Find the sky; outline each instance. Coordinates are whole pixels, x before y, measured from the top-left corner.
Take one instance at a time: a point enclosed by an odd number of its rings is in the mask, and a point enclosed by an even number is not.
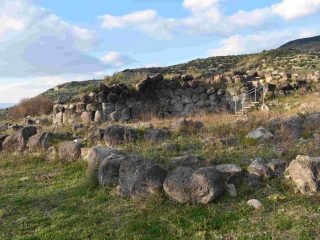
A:
[[[320,0],[154,0],[20,0],[0,0],[0,103],[15,103],[26,97],[32,97],[59,84],[70,81],[79,81],[91,79],[100,79],[115,72],[130,68],[142,67],[165,66],[186,62],[198,58],[203,58],[211,56],[232,55],[257,52],[274,48],[294,39],[320,35]]]

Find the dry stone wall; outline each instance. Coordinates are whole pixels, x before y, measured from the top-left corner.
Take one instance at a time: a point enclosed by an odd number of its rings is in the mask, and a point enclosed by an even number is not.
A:
[[[99,92],[82,95],[79,103],[71,104],[58,104],[53,107],[53,120],[54,124],[67,123],[71,124],[77,122],[89,123],[93,121],[97,122],[114,121],[129,121],[135,119],[144,119],[153,116],[159,117],[180,116],[186,116],[200,112],[214,112],[227,109],[229,104],[230,100],[224,89],[215,89],[206,84],[201,84],[189,75],[183,76],[179,75],[170,80],[165,80],[161,74],[149,77],[143,81],[136,85],[136,89],[129,89],[125,84],[117,84],[110,86],[101,83]]]

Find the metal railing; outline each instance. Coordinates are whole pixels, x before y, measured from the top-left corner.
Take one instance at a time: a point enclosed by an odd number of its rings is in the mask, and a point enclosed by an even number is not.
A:
[[[239,95],[237,95],[233,97],[234,107],[234,113],[237,114],[245,114],[251,109],[259,105],[264,104],[264,86],[257,88],[256,87],[245,92]]]

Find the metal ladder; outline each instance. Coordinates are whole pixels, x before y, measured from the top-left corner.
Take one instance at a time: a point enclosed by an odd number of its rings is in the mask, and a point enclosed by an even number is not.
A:
[[[254,108],[263,104],[264,104],[264,87],[262,86],[257,88],[255,87],[239,95],[237,95],[233,97],[234,107],[234,111],[235,115],[246,115],[250,109]]]

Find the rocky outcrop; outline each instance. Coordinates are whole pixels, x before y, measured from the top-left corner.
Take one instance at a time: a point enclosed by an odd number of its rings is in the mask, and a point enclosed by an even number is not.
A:
[[[225,189],[223,183],[223,179],[221,173],[216,169],[211,167],[195,169],[188,167],[179,167],[166,177],[163,187],[164,187],[164,190],[169,197],[176,201],[184,203],[199,203],[206,204],[212,201],[218,197],[223,193]]]
[[[246,137],[247,139],[262,140],[268,140],[273,138],[274,136],[273,134],[263,127],[261,126],[255,130],[248,133]]]
[[[289,164],[288,171],[290,177],[294,183],[296,187],[296,190],[302,193],[303,194],[313,194],[319,192],[320,192],[320,157],[314,157],[304,156],[298,155],[295,160],[294,160]]]

